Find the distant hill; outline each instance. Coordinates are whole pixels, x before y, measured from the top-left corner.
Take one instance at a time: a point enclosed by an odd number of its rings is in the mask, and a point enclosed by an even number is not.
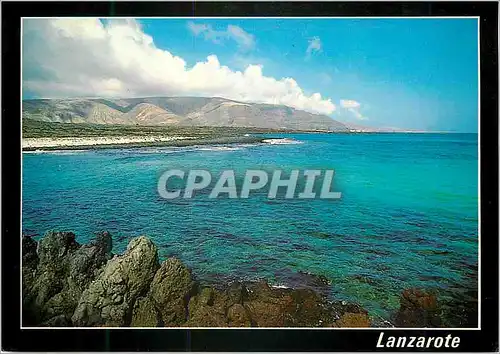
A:
[[[111,124],[134,125],[163,126],[167,125],[188,126],[243,127],[251,127],[279,129],[343,131],[349,131],[345,125],[324,115],[314,114],[281,105],[246,103],[220,98],[190,97],[150,97],[148,98],[109,99],[36,99],[24,100],[22,109],[24,118],[48,122],[77,123]]]

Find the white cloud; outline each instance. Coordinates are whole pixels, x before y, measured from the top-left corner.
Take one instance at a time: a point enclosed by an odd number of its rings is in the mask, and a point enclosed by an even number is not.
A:
[[[241,49],[246,50],[252,49],[255,45],[255,37],[251,34],[243,30],[241,27],[233,25],[228,25],[226,30],[222,31],[214,30],[211,25],[203,24],[198,24],[191,21],[187,23],[189,30],[196,36],[202,35],[206,39],[218,44],[222,43],[225,39],[231,39],[235,41]]]
[[[233,39],[243,47],[246,48],[251,48],[255,45],[255,41],[254,36],[246,32],[241,28],[237,26],[233,25],[228,25],[227,31]]]
[[[45,98],[66,97],[130,97],[153,96],[217,96],[242,101],[281,104],[315,113],[330,114],[335,110],[335,106],[330,99],[325,99],[318,93],[307,96],[293,78],[285,78],[277,79],[263,75],[261,65],[248,65],[244,71],[234,71],[220,64],[217,56],[211,55],[189,68],[183,59],[155,46],[152,37],[144,33],[138,23],[133,20],[111,20],[104,24],[97,19],[86,18],[84,19],[25,19],[23,23],[23,88]],[[201,31],[206,31],[201,27],[194,27]],[[232,29],[236,34],[239,30]]]
[[[316,52],[321,51],[322,47],[322,45],[321,41],[319,37],[314,37],[310,39],[308,43],[309,43],[306,52],[306,57],[310,57],[312,53]]]
[[[356,119],[361,120],[368,120],[368,118],[363,115],[359,110],[359,109],[361,105],[360,103],[354,100],[345,99],[347,100],[342,99],[341,101],[340,99],[340,106],[350,112],[352,116]]]

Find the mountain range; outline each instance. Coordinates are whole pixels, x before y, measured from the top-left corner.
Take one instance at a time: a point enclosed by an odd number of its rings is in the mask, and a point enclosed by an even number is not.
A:
[[[148,97],[146,98],[109,99],[33,99],[23,100],[22,111],[23,118],[41,121],[71,123],[113,124],[154,126],[173,125],[183,126],[254,127],[276,129],[342,131],[350,130],[344,124],[324,115],[314,114],[286,106],[256,103],[247,103],[216,97],[212,98],[200,97]]]

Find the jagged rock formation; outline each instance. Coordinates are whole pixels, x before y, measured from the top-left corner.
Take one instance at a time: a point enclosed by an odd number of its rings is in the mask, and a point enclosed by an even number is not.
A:
[[[196,285],[191,276],[191,271],[184,266],[177,258],[170,258],[163,262],[160,268],[156,273],[151,283],[150,287],[149,296],[159,313],[163,324],[167,326],[174,326],[183,324],[187,319],[187,304],[191,296],[195,294]]]
[[[130,315],[134,305],[139,296],[146,292],[152,280],[159,265],[158,260],[157,248],[147,237],[139,237],[130,242],[124,255],[116,256],[107,263],[103,270],[82,294],[71,319],[74,325],[79,326],[124,326],[130,324]]]
[[[264,282],[256,283],[231,283],[222,290],[200,285],[186,266],[177,258],[170,258],[159,264],[157,247],[145,236],[132,239],[123,255],[111,254],[112,242],[110,233],[100,233],[87,245],[78,245],[72,232],[49,232],[38,243],[29,237],[23,236],[23,326],[125,326],[144,327],[167,326],[200,327],[256,326],[261,327],[277,327],[370,326],[370,321],[367,312],[360,307],[352,304],[331,303],[311,289],[275,289]]]
[[[189,268],[176,258],[168,258],[160,264],[157,247],[145,236],[132,239],[123,255],[112,255],[112,236],[106,232],[97,234],[88,245],[80,245],[72,232],[49,232],[38,242],[24,235],[22,240],[23,316],[23,326],[78,326],[191,327],[371,327],[371,320],[366,310],[358,305],[341,301],[331,302],[319,293],[309,288],[286,289],[270,287],[266,282],[234,282],[218,288],[201,285],[195,278]],[[441,327],[443,315],[435,293],[411,288],[402,292],[400,299],[400,309],[393,315],[393,324],[398,327]],[[473,308],[464,320],[473,321]],[[459,322],[461,326],[473,327],[473,322]],[[449,327],[455,323],[444,323]]]
[[[75,240],[75,234],[68,232],[50,232],[36,245],[35,241],[28,237],[23,237],[23,322],[53,325],[70,323],[70,315],[75,308],[83,292],[86,288],[97,275],[101,268],[111,256],[112,241],[109,233],[103,233],[97,234],[94,240],[87,245],[80,246]]]
[[[220,98],[188,97],[149,97],[151,98],[107,99],[40,99],[23,101],[23,118],[52,122],[139,125],[166,125],[199,126],[247,127],[304,130],[349,131],[345,125],[326,116],[307,112],[280,105],[246,103]]]

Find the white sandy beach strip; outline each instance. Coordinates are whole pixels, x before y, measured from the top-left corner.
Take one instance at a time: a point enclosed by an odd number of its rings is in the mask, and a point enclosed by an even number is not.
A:
[[[87,146],[109,145],[118,144],[148,143],[174,141],[179,140],[194,139],[194,137],[174,136],[130,136],[122,137],[116,136],[118,137],[88,137],[54,138],[22,138],[22,148],[37,148],[60,147]]]

